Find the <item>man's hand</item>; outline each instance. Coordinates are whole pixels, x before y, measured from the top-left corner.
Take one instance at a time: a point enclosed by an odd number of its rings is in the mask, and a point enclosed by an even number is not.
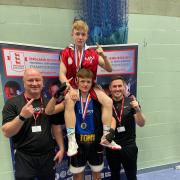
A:
[[[70,80],[69,78],[67,82],[63,82],[60,86],[59,88],[54,95],[54,98],[57,99],[59,98],[63,100],[63,98],[68,91],[69,91],[71,87],[70,82],[73,78],[70,78]]]
[[[56,165],[60,163],[62,160],[64,156],[64,152],[65,151],[59,150],[56,154],[54,158],[54,160],[56,164]]]
[[[139,104],[134,95],[130,95],[132,96],[130,97],[132,101],[130,103],[131,107],[137,111],[141,111],[140,110]]]
[[[24,118],[28,118],[32,116],[34,112],[34,110],[32,104],[32,103],[34,99],[31,99],[31,100],[27,102],[27,103],[22,109],[20,113],[20,115],[24,117]]]
[[[54,95],[55,100],[56,99],[60,98],[60,96],[64,96],[64,93],[67,87],[66,82],[62,83],[61,85]]]

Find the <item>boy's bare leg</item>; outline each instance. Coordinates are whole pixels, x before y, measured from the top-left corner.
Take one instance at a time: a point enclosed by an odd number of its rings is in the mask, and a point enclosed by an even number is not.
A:
[[[97,96],[99,102],[101,103],[102,107],[102,122],[104,127],[103,128],[104,131],[108,131],[109,130],[111,125],[112,111],[112,105],[113,107],[112,99],[105,94],[105,92],[100,89],[95,87],[94,90]]]
[[[121,146],[116,144],[114,141],[108,141],[106,138],[107,134],[111,133],[113,129],[111,129],[112,113],[113,106],[113,102],[111,98],[107,96],[105,92],[98,88],[94,88],[94,90],[97,96],[98,100],[101,104],[102,106],[102,115],[103,131],[103,137],[101,139],[101,145],[109,147],[109,148],[117,150],[117,149],[121,149]]]
[[[67,93],[65,97],[65,122],[67,131],[68,143],[68,149],[67,154],[68,156],[72,156],[76,154],[77,154],[78,145],[77,144],[75,136],[75,128],[76,118],[74,109],[75,103],[75,101],[71,99],[70,94],[71,93]]]

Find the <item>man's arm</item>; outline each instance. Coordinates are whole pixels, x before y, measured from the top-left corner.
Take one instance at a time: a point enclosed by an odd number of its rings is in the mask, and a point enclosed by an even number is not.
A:
[[[58,113],[63,111],[64,109],[64,101],[58,104],[56,104],[56,98],[52,97],[48,103],[45,109],[45,113],[48,115],[50,115]]]
[[[96,50],[99,55],[98,63],[100,67],[101,67],[107,71],[110,72],[112,72],[112,66],[111,62],[107,59],[107,55],[106,57],[102,48],[100,48],[102,47],[97,44],[97,49]]]
[[[140,109],[138,110],[136,110],[136,114],[133,116],[135,116],[135,120],[137,124],[141,127],[143,127],[145,124],[145,117],[143,113],[142,113]]]
[[[59,150],[56,154],[54,158],[54,160],[56,163],[60,163],[63,158],[64,154],[64,144],[63,133],[60,125],[52,125],[52,131],[56,141],[59,147]]]
[[[9,138],[17,134],[20,130],[24,123],[24,122],[20,120],[18,116],[17,117],[12,120],[13,121],[8,122],[3,125],[2,126],[2,131],[4,135],[4,136]]]
[[[134,108],[134,109],[136,113],[134,115],[135,120],[137,125],[140,125],[138,126],[143,127],[145,124],[145,117],[141,110],[141,109],[138,102],[137,101],[135,97],[132,97],[133,99],[130,104],[131,104],[132,108]]]
[[[5,123],[2,127],[2,131],[4,135],[4,136],[9,137],[11,137],[15,135],[19,132],[22,127],[24,123],[24,120],[32,116],[33,112],[32,102],[33,100],[32,98],[22,109],[20,113],[20,116],[15,117],[14,119],[10,121]]]

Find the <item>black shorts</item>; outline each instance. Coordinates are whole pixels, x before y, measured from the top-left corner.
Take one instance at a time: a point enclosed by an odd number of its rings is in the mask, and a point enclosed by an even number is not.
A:
[[[35,177],[38,177],[38,179],[47,180],[54,180],[55,178],[55,172],[54,165],[55,165],[53,160],[54,158],[55,153],[54,152],[50,152],[46,154],[38,156],[33,156],[23,153],[19,151],[16,151],[15,156],[15,174],[16,180],[29,179],[31,179]]]
[[[83,172],[87,163],[89,163],[88,164],[93,172],[100,172],[103,168],[104,164],[103,163],[103,151],[102,146],[94,142],[82,142],[78,144],[79,148],[78,149],[78,153],[70,158],[70,171],[75,174],[75,173],[79,173]]]

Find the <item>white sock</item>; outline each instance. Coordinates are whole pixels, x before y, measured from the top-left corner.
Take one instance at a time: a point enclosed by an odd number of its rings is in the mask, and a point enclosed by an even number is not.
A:
[[[75,128],[67,128],[67,136],[73,134],[75,134]]]
[[[110,125],[103,125],[103,134],[107,134],[107,133],[110,129]]]

